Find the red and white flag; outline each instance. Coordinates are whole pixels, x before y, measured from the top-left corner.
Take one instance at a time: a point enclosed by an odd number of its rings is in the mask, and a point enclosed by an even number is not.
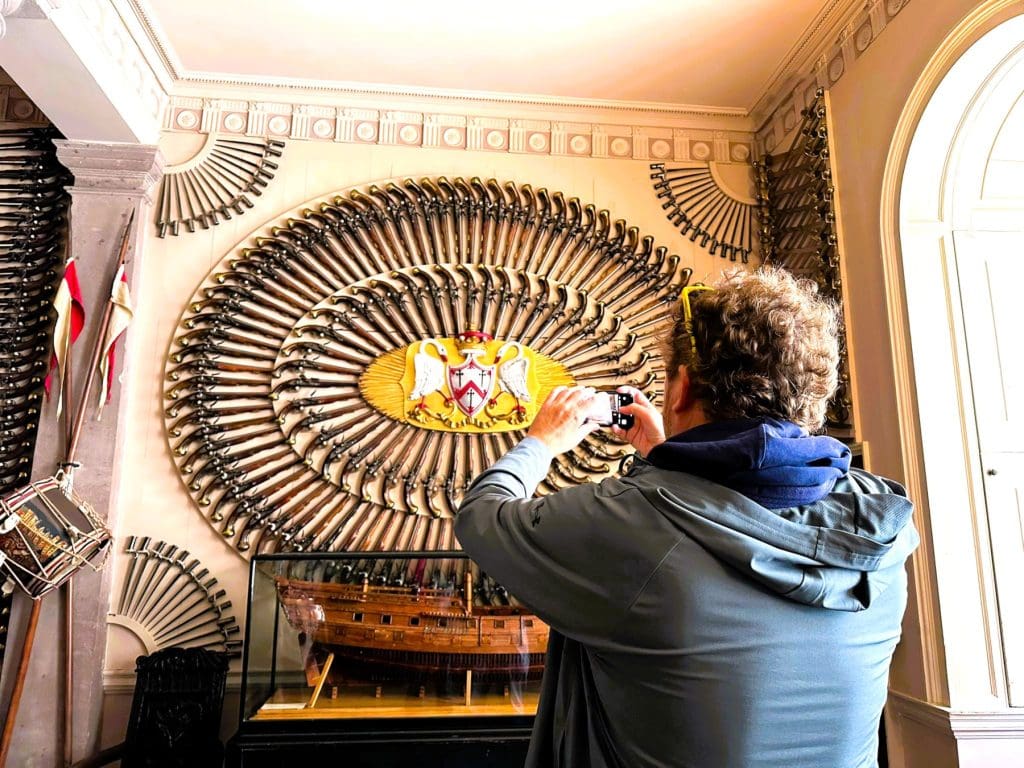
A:
[[[98,406],[100,411],[111,400],[116,360],[116,343],[124,333],[133,317],[133,311],[124,264],[121,264],[112,284],[110,299],[112,305],[110,319],[103,345],[100,367],[101,389]]]
[[[62,388],[64,372],[69,363],[72,346],[83,330],[86,316],[74,259],[70,258],[67,263],[63,277],[58,287],[54,300],[54,307],[57,315],[53,333],[53,349],[48,373],[44,381],[44,385],[47,396],[51,396],[51,391],[55,386],[57,395],[57,415],[61,415],[63,395]]]

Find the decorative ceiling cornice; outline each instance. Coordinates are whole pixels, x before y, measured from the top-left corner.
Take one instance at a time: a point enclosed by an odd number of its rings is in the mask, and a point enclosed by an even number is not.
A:
[[[671,118],[745,118],[767,109],[765,103],[781,84],[806,71],[809,62],[814,61],[835,37],[838,31],[863,5],[863,0],[830,0],[818,14],[767,82],[759,97],[748,107],[725,107],[679,103],[626,101],[563,97],[533,94],[429,88],[416,86],[265,76],[238,75],[233,73],[190,70],[185,67],[146,0],[108,0],[113,4],[132,13],[140,31],[148,41],[152,56],[160,62],[172,84],[171,93],[177,95],[192,93],[209,97],[229,97],[241,90],[259,90],[268,98],[284,101],[295,100],[287,94],[315,95],[336,100],[376,101],[378,107],[409,108],[403,101],[413,100],[440,108],[445,104],[487,105],[506,110],[510,106],[562,110],[596,114],[613,112],[654,115]]]
[[[696,162],[747,163],[752,155],[753,133],[748,130],[726,130],[690,124],[684,127],[616,122],[545,119],[484,115],[443,111],[389,109],[177,96],[172,98],[162,127],[167,131],[347,143],[575,157]]]
[[[182,70],[181,63],[173,49],[169,44],[152,14],[144,5],[134,0],[106,0],[129,32],[135,44],[160,84],[168,94],[172,93]]]
[[[373,100],[380,106],[403,107],[402,101],[411,100],[430,103],[439,108],[444,104],[459,103],[494,106],[507,110],[509,105],[580,112],[624,112],[678,117],[731,118],[746,118],[749,111],[741,107],[722,107],[705,105],[575,98],[501,92],[429,88],[416,86],[366,83],[267,76],[248,76],[222,72],[206,72],[186,69],[152,11],[144,0],[109,0],[116,6],[129,10],[148,42],[151,55],[157,59],[172,83],[172,92],[177,95],[198,91],[209,97],[229,97],[232,91],[256,89],[277,100],[290,101],[289,94],[313,94],[337,100]]]
[[[208,92],[212,89],[257,89],[282,93],[314,93],[336,98],[370,98],[377,101],[409,99],[441,105],[455,103],[489,104],[506,108],[510,105],[585,112],[610,112],[650,113],[665,116],[746,118],[749,112],[744,108],[685,104],[568,97],[493,91],[477,91],[462,89],[431,88],[411,85],[398,85],[266,76],[246,76],[215,72],[187,71],[178,80],[179,85],[187,87],[200,87]]]
[[[749,114],[755,117],[755,123],[759,125],[758,116],[769,112],[771,100],[785,84],[803,76],[812,67],[812,63],[827,49],[836,38],[840,31],[858,11],[864,7],[863,0],[829,0],[769,78],[761,90],[759,95],[749,110]]]
[[[800,122],[800,111],[813,101],[818,88],[830,89],[843,76],[853,62],[865,52],[899,12],[909,4],[910,0],[870,0],[866,3],[853,3],[853,12],[835,16],[840,22],[811,53],[793,58],[793,65],[773,81],[779,85],[760,99],[758,110],[752,116],[756,131],[756,155],[775,152]]]

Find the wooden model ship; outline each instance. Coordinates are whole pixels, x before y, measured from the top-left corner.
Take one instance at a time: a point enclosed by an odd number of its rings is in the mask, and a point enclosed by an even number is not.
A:
[[[359,672],[376,680],[395,675],[412,678],[470,672],[479,677],[539,677],[543,667],[549,632],[547,625],[524,608],[505,598],[480,599],[494,590],[473,589],[471,572],[466,570],[463,589],[373,583],[365,574],[357,581],[345,583],[323,582],[277,577],[280,602],[290,625],[300,632],[300,640],[335,655],[335,669]]]

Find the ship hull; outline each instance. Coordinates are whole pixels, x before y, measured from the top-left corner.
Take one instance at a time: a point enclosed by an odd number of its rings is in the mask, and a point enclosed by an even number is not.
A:
[[[300,640],[334,653],[338,669],[379,679],[382,673],[397,676],[445,675],[470,671],[481,678],[540,677],[548,640],[548,627],[533,615],[512,606],[491,607],[469,606],[461,594],[434,590],[323,583],[278,579],[278,592],[288,623],[300,632]]]

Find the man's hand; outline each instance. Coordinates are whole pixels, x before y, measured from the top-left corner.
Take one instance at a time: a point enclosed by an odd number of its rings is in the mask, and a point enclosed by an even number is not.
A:
[[[543,442],[553,455],[558,455],[572,449],[582,441],[585,436],[599,428],[599,424],[586,420],[586,416],[593,411],[596,404],[595,390],[589,387],[575,386],[570,388],[559,386],[553,389],[535,417],[527,433],[527,437],[533,437]]]
[[[625,430],[615,425],[612,430],[617,436],[626,440],[645,458],[653,447],[665,441],[664,427],[662,414],[658,410],[639,389],[627,386],[619,386],[616,391],[632,395],[634,403],[620,407],[620,413],[634,416],[634,424],[629,430]]]

